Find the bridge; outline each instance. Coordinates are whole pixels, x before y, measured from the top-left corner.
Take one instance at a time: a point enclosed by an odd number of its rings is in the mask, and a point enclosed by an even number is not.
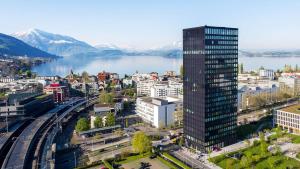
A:
[[[66,118],[72,112],[77,110],[86,108],[88,106],[92,105],[92,102],[88,103],[86,99],[81,98],[77,98],[69,101],[64,104],[59,106],[55,108],[43,115],[37,118],[29,125],[23,130],[19,136],[13,143],[3,162],[2,169],[14,169],[37,168],[50,168],[50,163],[48,162],[52,160],[52,153],[51,149],[53,141],[57,133],[60,129],[59,125],[65,117]],[[1,142],[7,142],[8,139],[3,141]]]

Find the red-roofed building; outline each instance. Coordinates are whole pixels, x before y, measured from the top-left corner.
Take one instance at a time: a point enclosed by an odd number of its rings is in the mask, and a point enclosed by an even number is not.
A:
[[[98,74],[97,76],[99,81],[104,81],[109,79],[110,75],[110,73],[104,71],[99,73]]]
[[[63,86],[57,83],[54,83],[49,85],[44,88],[44,93],[49,94],[53,94],[54,100],[56,102],[64,102],[67,97],[69,96],[68,92],[68,88],[65,86]]]

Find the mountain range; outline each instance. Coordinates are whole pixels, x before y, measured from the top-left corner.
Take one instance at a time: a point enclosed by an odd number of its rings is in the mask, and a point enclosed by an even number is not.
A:
[[[180,48],[177,48],[177,46],[172,46],[163,47],[155,49],[143,50],[138,50],[123,48],[117,46],[112,44],[105,44],[93,46],[81,41],[68,36],[50,33],[37,29],[31,29],[24,32],[17,32],[10,35],[21,40],[27,43],[32,46],[44,51],[60,56],[68,57],[73,56],[86,56],[90,57],[92,56],[99,57],[103,57],[121,55],[125,55],[129,56],[136,55],[156,55],[168,57],[176,57],[181,56]]]
[[[175,42],[169,45],[164,46],[150,49],[138,50],[131,48],[123,48],[113,44],[104,44],[93,46],[85,42],[76,39],[69,36],[61,35],[47,32],[37,29],[32,29],[22,32],[13,33],[11,36],[0,34],[0,54],[4,55],[5,54],[10,55],[34,57],[44,57],[57,58],[57,56],[70,57],[103,57],[126,56],[159,56],[171,58],[177,58],[182,57],[182,41]],[[300,56],[300,50],[276,50],[262,51],[240,50],[239,53],[240,56],[253,57],[281,57]]]
[[[58,58],[58,56],[51,54],[48,53],[36,48],[29,45],[18,39],[14,38],[14,37],[3,34],[0,33],[0,56],[5,57],[25,57],[23,56],[29,57],[48,58]]]

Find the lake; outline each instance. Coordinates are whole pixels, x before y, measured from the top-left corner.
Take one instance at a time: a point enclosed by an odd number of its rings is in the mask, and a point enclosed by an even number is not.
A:
[[[38,73],[40,75],[58,75],[63,77],[70,73],[71,68],[75,73],[80,73],[86,70],[89,74],[93,74],[95,75],[99,72],[104,70],[108,72],[114,72],[119,73],[121,77],[125,74],[132,74],[137,71],[143,73],[148,73],[153,71],[157,72],[161,74],[168,70],[173,70],[179,73],[179,68],[182,63],[182,58],[169,58],[158,56],[117,56],[119,57],[104,58],[98,57],[68,58],[64,58],[53,61],[52,62],[40,65],[33,68],[33,71]],[[281,58],[277,57],[247,57],[243,56],[239,58],[239,63],[244,63],[244,70],[253,70],[257,69],[261,66],[275,70],[283,68],[285,64],[289,64],[294,66],[296,64],[300,64],[300,57],[285,57]]]

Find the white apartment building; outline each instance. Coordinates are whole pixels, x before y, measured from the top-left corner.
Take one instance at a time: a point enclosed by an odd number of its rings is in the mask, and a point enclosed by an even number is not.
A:
[[[123,79],[122,80],[123,86],[126,86],[124,87],[129,86],[133,86],[133,80],[130,78],[125,78]]]
[[[160,81],[150,80],[146,80],[144,81],[139,81],[137,84],[137,95],[140,96],[162,97],[171,96],[179,97],[183,92],[183,83],[178,81],[171,80],[167,81]]]
[[[165,99],[157,98],[143,97],[145,98],[137,98],[136,103],[136,109],[137,113],[143,120],[144,121],[158,128],[165,127],[172,125],[174,125],[174,113],[176,108],[176,104]]]
[[[277,110],[273,112],[273,124],[282,127],[283,129],[287,129],[289,132],[293,133],[300,134],[300,104],[296,104],[298,105],[294,105]]]
[[[132,80],[137,83],[137,82],[146,80],[151,78],[150,74],[142,73],[136,73],[132,75]]]
[[[296,76],[292,75],[293,76],[285,75],[283,76],[278,78],[279,85],[280,89],[281,90],[295,96],[298,95],[300,95],[300,76]]]
[[[152,80],[146,80],[142,81],[138,81],[137,84],[137,95],[140,96],[150,96],[151,92],[151,88],[155,83],[156,85],[156,81]]]
[[[261,69],[260,68],[259,73],[260,78],[266,78],[272,80],[274,79],[274,71],[270,69]]]

